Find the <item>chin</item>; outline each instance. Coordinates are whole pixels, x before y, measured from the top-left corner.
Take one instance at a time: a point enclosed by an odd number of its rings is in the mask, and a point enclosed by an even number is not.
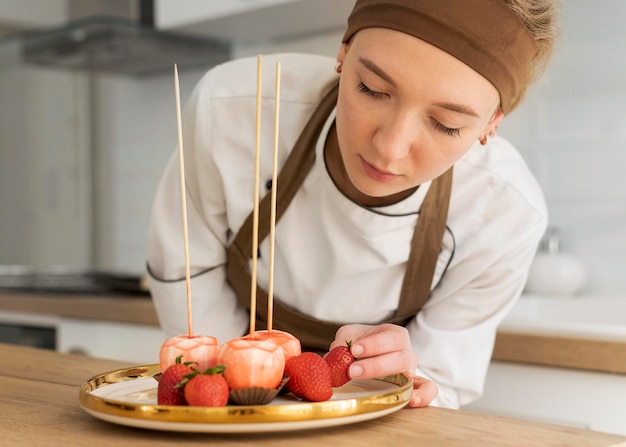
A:
[[[386,187],[383,185],[378,184],[374,185],[369,184],[361,185],[355,184],[355,187],[363,194],[369,197],[376,198],[381,198],[393,195],[402,191],[404,189]]]

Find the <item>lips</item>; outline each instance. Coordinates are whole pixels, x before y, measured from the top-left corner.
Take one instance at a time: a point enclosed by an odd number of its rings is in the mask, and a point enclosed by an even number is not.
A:
[[[381,170],[366,161],[361,157],[359,157],[363,169],[368,176],[374,180],[380,182],[389,182],[397,179],[400,175],[395,174]]]

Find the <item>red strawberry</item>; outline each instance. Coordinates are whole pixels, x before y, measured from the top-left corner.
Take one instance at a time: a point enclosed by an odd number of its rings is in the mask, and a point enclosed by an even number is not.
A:
[[[193,373],[184,387],[184,396],[190,406],[222,407],[227,404],[229,397],[229,388],[227,383],[221,372],[225,369],[221,365],[209,369],[201,373]]]
[[[350,350],[352,342],[350,341],[346,341],[346,345],[333,348],[324,358],[328,363],[331,369],[332,385],[334,387],[339,387],[351,380],[348,374],[349,367],[355,360]]]
[[[288,391],[298,397],[309,401],[318,402],[329,400],[332,396],[331,372],[330,367],[326,361],[316,353],[310,352],[305,352],[300,355],[292,357],[285,363],[285,372],[289,377],[286,387]]]
[[[176,363],[170,366],[162,373],[158,383],[157,396],[157,401],[159,405],[186,405],[183,390],[179,385],[186,380],[185,377],[194,371],[189,365],[195,362],[191,362],[181,363],[182,355],[176,358]]]

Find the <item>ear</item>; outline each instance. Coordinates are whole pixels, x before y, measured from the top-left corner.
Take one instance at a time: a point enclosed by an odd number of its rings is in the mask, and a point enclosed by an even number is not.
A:
[[[343,43],[340,47],[337,53],[336,60],[339,62],[343,63],[347,54],[349,43]]]
[[[487,124],[484,133],[486,135],[492,135],[496,133],[498,128],[499,128],[504,117],[504,113],[499,106],[498,109],[494,114]]]

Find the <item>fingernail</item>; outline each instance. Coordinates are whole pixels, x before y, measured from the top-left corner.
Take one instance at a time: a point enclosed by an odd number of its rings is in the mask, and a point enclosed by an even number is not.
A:
[[[350,374],[349,374],[351,378],[357,378],[363,374],[363,368],[357,364],[352,364],[350,367]]]
[[[358,344],[351,347],[351,351],[354,357],[357,357],[361,355],[364,351],[362,345],[358,345]]]

